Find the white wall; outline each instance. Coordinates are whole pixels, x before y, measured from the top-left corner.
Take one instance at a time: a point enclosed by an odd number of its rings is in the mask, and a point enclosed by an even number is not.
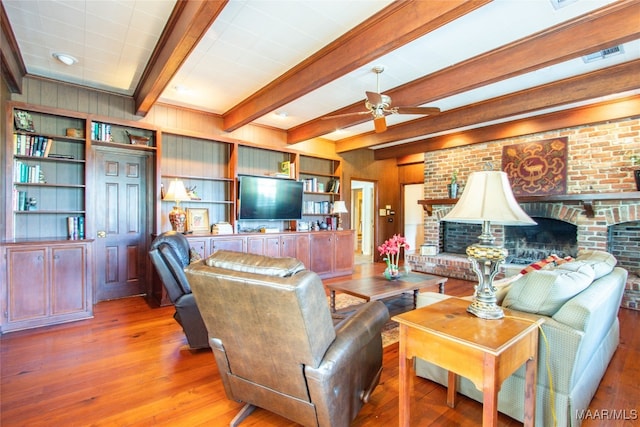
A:
[[[423,184],[411,184],[404,186],[404,193],[403,197],[404,201],[404,235],[411,248],[406,253],[415,253],[418,249],[420,245],[424,243],[424,225],[423,210],[422,206],[417,203],[417,201],[424,198],[423,189]]]

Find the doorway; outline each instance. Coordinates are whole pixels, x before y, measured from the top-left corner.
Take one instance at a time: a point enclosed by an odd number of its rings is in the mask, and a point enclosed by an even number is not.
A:
[[[420,245],[424,243],[424,215],[422,206],[416,202],[423,198],[424,184],[408,184],[403,186],[404,235],[410,248],[406,253],[419,253],[417,250]]]
[[[369,263],[373,262],[374,227],[374,205],[375,183],[370,181],[351,180],[351,223],[355,233],[355,237],[354,248],[356,263]]]

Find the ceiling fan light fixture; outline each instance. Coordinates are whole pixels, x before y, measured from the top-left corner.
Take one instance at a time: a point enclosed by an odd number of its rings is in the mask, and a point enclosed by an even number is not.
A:
[[[68,54],[62,53],[53,53],[52,56],[60,62],[68,66],[74,65],[74,64],[78,62],[78,60],[74,57]]]

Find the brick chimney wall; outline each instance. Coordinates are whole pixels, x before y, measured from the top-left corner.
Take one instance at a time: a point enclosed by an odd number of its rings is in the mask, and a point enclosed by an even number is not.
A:
[[[594,193],[612,193],[638,191],[632,172],[623,168],[631,165],[631,154],[640,155],[640,118],[632,118],[594,125],[564,129],[425,153],[424,174],[424,199],[448,198],[447,186],[454,170],[458,171],[459,195],[463,191],[466,180],[471,172],[481,170],[489,162],[496,171],[501,169],[503,146],[568,136],[567,161],[567,194]],[[595,218],[587,218],[580,203],[527,203],[522,206],[529,214],[558,219],[578,225],[578,249],[591,249],[608,250],[608,226],[629,221],[640,221],[640,201],[599,201],[594,203]],[[406,258],[414,270],[475,281],[475,275],[470,269],[470,264],[464,255],[441,254],[434,256],[421,256],[417,254]],[[424,229],[425,243],[434,245],[439,252],[441,245],[441,230],[439,219],[451,209],[451,205],[434,206],[432,217],[425,214]],[[491,226],[499,241],[503,238],[501,227]]]

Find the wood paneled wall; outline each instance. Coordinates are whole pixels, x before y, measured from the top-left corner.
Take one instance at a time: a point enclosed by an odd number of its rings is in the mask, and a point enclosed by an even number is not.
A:
[[[338,155],[333,142],[320,138],[295,144],[287,144],[285,132],[262,126],[248,125],[229,133],[222,131],[222,118],[211,113],[162,104],[156,104],[145,118],[134,115],[134,100],[129,97],[34,77],[28,77],[23,80],[23,94],[9,94],[4,83],[2,85],[2,101],[11,100],[54,107],[72,111],[98,115],[110,118],[133,121],[154,126],[171,133],[191,136],[212,138],[272,149],[292,150],[305,154],[341,159],[343,163],[342,196],[349,207],[350,201],[350,179],[374,180],[378,185],[378,199],[376,205],[390,205],[399,212],[400,204],[400,186],[398,180],[398,169],[395,160],[374,161],[373,151],[368,149],[357,150]],[[390,235],[399,232],[400,220],[389,224],[385,218],[377,217],[375,244],[378,245]],[[343,219],[345,228],[351,228],[350,219],[346,215]],[[0,224],[4,233],[4,219],[0,219]],[[2,179],[5,179],[6,170],[2,170]]]

